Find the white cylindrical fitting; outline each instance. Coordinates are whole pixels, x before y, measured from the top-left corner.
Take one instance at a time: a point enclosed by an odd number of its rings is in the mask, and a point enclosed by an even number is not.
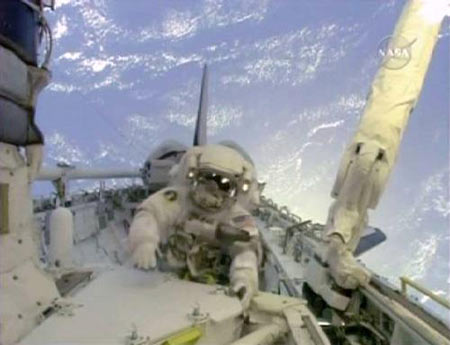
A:
[[[49,224],[50,234],[50,241],[48,254],[51,265],[58,267],[70,267],[72,263],[73,231],[74,233],[73,224],[73,216],[69,208],[59,207],[51,212]]]

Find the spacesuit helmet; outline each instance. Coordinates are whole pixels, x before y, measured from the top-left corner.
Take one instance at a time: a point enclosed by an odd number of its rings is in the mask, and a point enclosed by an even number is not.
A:
[[[230,140],[224,140],[219,142],[219,144],[230,148],[236,151],[248,162],[249,170],[251,177],[249,190],[244,193],[239,193],[238,202],[246,209],[250,211],[256,209],[260,204],[260,197],[264,186],[264,182],[258,182],[256,168],[253,160],[249,154],[244,148],[234,141]]]
[[[187,158],[188,162],[187,177],[190,187],[189,195],[193,203],[199,208],[208,212],[218,212],[233,206],[236,201],[239,194],[247,193],[250,187],[249,172],[250,167],[247,161],[236,151],[227,147],[220,145],[209,145],[194,148],[188,154]]]

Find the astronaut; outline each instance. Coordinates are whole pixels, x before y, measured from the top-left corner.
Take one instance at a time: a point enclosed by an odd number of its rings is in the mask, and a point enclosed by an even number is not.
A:
[[[160,269],[165,264],[186,274],[190,278],[197,281],[229,283],[232,289],[240,298],[244,308],[248,307],[251,299],[258,289],[258,268],[261,258],[261,248],[258,231],[253,219],[245,207],[250,204],[250,200],[258,201],[254,166],[233,148],[222,145],[206,145],[192,147],[185,154],[175,170],[171,172],[172,184],[147,198],[139,207],[130,228],[129,240],[132,253],[132,259],[136,267],[143,269],[155,268],[157,264],[157,257],[164,258],[160,262]]]

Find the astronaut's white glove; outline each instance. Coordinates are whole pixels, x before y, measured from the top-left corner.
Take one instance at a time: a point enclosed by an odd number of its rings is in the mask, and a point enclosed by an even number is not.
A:
[[[355,289],[359,286],[365,286],[370,282],[371,274],[366,269],[356,262],[356,260],[350,251],[346,247],[339,235],[331,235],[326,256],[326,260],[329,266],[329,270],[331,275],[339,286],[345,289]]]
[[[140,244],[135,248],[133,252],[132,259],[134,264],[137,268],[147,270],[156,267],[157,261],[157,256],[156,258],[157,250],[157,246],[155,243],[146,241]]]

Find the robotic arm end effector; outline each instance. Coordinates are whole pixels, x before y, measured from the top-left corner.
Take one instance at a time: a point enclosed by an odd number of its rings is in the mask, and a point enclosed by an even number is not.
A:
[[[365,286],[370,282],[371,276],[370,272],[363,267],[357,262],[352,253],[346,246],[341,236],[337,234],[333,234],[329,236],[328,248],[327,249],[326,260],[329,266],[329,271],[337,285],[345,289],[355,289],[359,286]]]
[[[350,289],[354,289],[361,285],[366,285],[370,280],[370,273],[355,261],[353,252],[359,243],[363,232],[368,222],[368,216],[367,212],[369,208],[375,208],[383,191],[391,169],[392,161],[387,155],[386,150],[374,141],[358,141],[354,144],[350,145],[345,154],[338,173],[332,196],[336,199],[330,208],[327,224],[327,248],[326,257],[331,275],[339,286]]]

